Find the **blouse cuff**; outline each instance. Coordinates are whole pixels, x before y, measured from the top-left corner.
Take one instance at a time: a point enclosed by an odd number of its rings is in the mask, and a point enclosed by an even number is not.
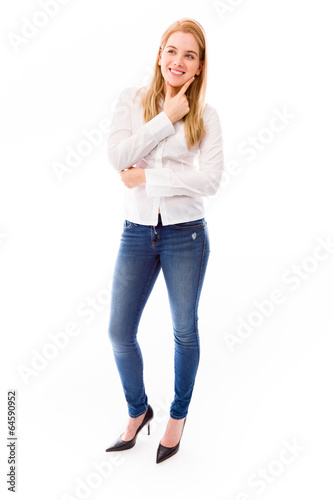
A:
[[[164,111],[162,111],[148,122],[144,125],[147,129],[152,135],[157,142],[159,142],[167,136],[175,133],[175,129],[171,121]]]

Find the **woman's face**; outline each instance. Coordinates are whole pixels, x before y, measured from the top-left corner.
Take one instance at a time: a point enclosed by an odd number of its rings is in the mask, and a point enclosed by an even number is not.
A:
[[[197,40],[191,33],[175,32],[169,36],[163,51],[160,50],[159,57],[159,62],[164,80],[168,81],[171,86],[175,87],[177,91],[194,75],[199,75],[203,66],[203,62],[200,63],[199,58],[199,46]]]

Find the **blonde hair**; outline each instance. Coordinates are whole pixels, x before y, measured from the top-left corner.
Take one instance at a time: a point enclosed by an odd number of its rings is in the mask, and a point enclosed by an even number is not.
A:
[[[174,22],[166,29],[161,38],[159,50],[156,59],[154,73],[152,80],[146,92],[141,99],[141,105],[144,111],[144,122],[146,123],[156,116],[159,112],[158,103],[161,96],[165,99],[165,84],[159,63],[159,52],[164,50],[169,36],[175,32],[191,33],[197,40],[199,47],[199,61],[204,63],[200,73],[190,85],[186,91],[186,96],[189,103],[189,112],[183,117],[185,137],[189,149],[196,145],[203,137],[206,133],[203,117],[205,105],[205,97],[207,82],[207,42],[205,33],[203,28],[197,21],[187,18],[183,18]],[[144,87],[141,87],[136,94],[140,91]]]

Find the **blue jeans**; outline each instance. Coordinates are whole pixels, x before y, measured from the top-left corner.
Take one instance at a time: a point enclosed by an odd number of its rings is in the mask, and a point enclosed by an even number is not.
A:
[[[175,419],[182,419],[187,415],[199,362],[198,305],[210,251],[208,230],[205,218],[193,221],[163,226],[159,215],[158,226],[142,225],[125,220],[113,276],[109,327],[108,332],[127,404],[129,416],[135,418],[145,413],[148,407],[148,402],[143,379],[143,360],[137,337],[138,326],[145,305],[156,281],[161,268],[166,282],[173,326],[175,354],[174,359],[174,398],[170,410],[170,416]]]

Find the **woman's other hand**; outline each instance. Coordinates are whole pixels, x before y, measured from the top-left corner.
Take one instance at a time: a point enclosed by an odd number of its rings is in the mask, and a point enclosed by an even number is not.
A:
[[[122,181],[126,187],[130,189],[144,184],[146,183],[145,170],[146,169],[135,167],[128,167],[130,168],[124,170],[119,173]]]

